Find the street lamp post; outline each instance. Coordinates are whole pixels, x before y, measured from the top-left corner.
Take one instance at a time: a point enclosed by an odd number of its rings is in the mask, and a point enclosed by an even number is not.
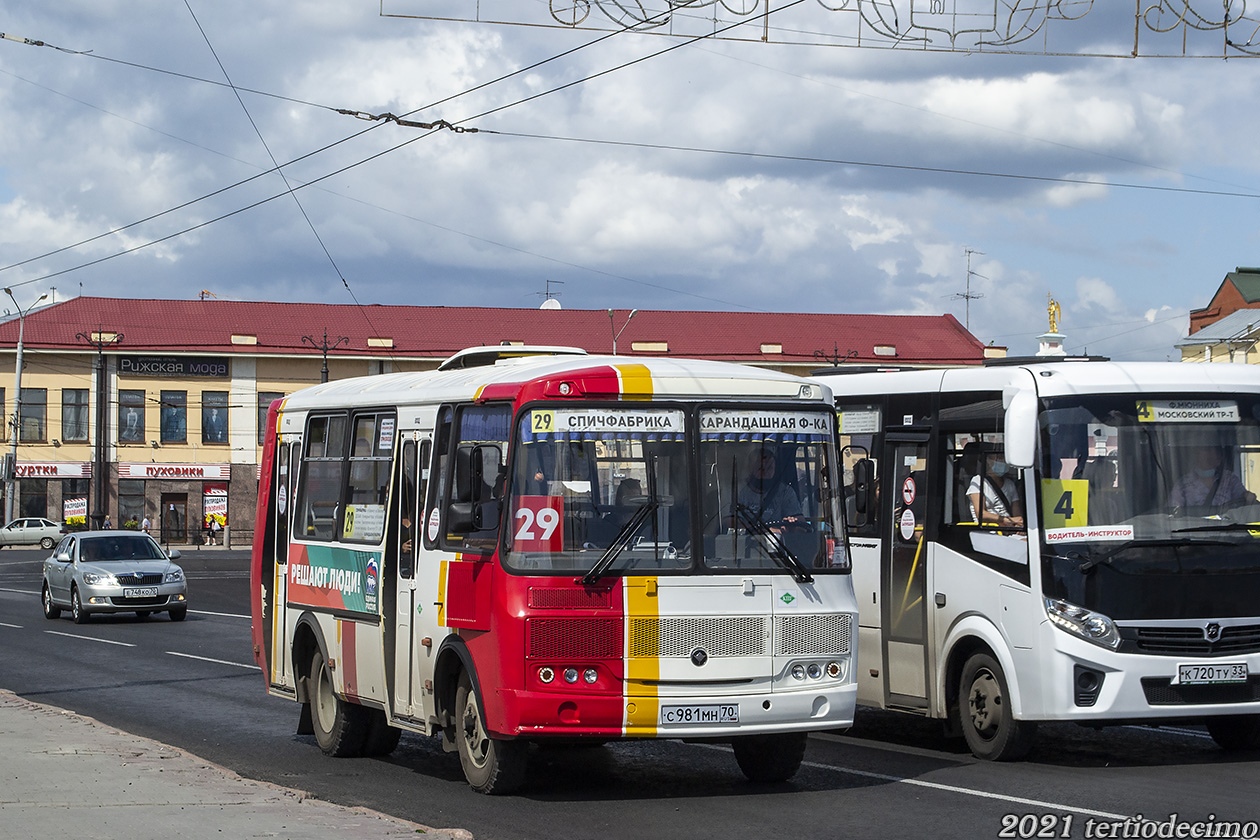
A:
[[[326,327],[324,330],[322,343],[317,342],[313,337],[303,335],[301,339],[304,343],[308,343],[313,347],[322,351],[321,383],[328,383],[329,373],[327,362],[328,353],[330,349],[334,349],[344,343],[348,343],[349,339],[343,336],[339,337],[330,344]]]
[[[11,298],[18,313],[19,325],[19,334],[16,349],[15,391],[10,458],[5,474],[5,522],[11,522],[15,516],[16,471],[21,419],[21,383],[23,368],[24,326],[25,317],[38,304],[47,298],[47,294],[42,295],[24,311],[18,304],[10,288],[6,287],[3,292]]]
[[[97,352],[94,368],[94,375],[96,386],[96,429],[91,493],[92,507],[90,518],[93,530],[101,528],[106,515],[108,488],[108,462],[107,458],[108,428],[108,393],[104,348],[120,343],[125,336],[121,333],[108,333],[101,327],[95,332],[89,333],[83,332],[76,334],[76,339],[95,347]]]
[[[617,340],[621,334],[627,328],[630,321],[637,313],[637,309],[631,310],[620,330],[615,329],[614,316],[615,312],[612,308],[607,310],[610,321],[610,328],[612,331],[612,355],[617,356]]]

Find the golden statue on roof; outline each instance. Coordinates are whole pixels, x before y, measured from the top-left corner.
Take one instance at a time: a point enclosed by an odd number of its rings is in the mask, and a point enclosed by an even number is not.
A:
[[[1047,309],[1049,321],[1049,333],[1056,334],[1059,332],[1059,323],[1061,316],[1061,307],[1051,294],[1047,295],[1048,304]]]

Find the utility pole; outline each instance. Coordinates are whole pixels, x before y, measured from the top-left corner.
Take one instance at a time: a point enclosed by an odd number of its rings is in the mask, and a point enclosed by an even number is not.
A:
[[[123,333],[108,333],[98,327],[97,331],[89,334],[81,332],[76,334],[77,339],[97,348],[97,355],[94,365],[96,389],[96,432],[92,478],[92,509],[90,516],[93,530],[101,528],[106,514],[105,505],[108,493],[108,467],[107,454],[108,432],[108,395],[104,349],[121,343],[124,337]]]
[[[16,347],[15,394],[15,408],[12,425],[11,452],[4,472],[5,488],[5,505],[6,523],[13,521],[16,514],[16,472],[19,440],[21,432],[21,382],[23,370],[24,326],[25,317],[37,304],[47,298],[47,294],[42,295],[24,311],[18,304],[10,288],[5,287],[4,292],[11,298],[18,313],[19,323],[19,334]]]
[[[330,344],[329,342],[327,329],[325,328],[323,334],[323,341],[318,343],[315,339],[310,336],[302,336],[302,341],[310,345],[314,348],[322,351],[322,356],[321,383],[327,383],[329,378],[329,372],[327,362],[328,353],[330,349],[334,349],[344,343],[348,344],[349,339],[344,336],[339,337]]]

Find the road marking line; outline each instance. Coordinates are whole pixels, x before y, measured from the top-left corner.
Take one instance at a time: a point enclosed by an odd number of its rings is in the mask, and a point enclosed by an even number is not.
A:
[[[227,617],[245,619],[249,619],[252,617],[247,614],[237,614],[213,612],[201,610],[190,610],[191,613],[221,617]]]
[[[169,655],[186,658],[207,662],[262,671],[259,666],[228,661],[199,656],[173,651],[165,651]]]
[[[136,647],[135,644],[106,639],[85,636],[77,634],[46,630],[45,633],[78,639],[129,647]]]
[[[4,587],[0,587],[0,591],[6,592],[10,592],[20,594],[33,595],[37,595],[40,593],[36,591],[28,590],[15,589]]]
[[[1056,810],[1068,813],[1090,815],[1113,820],[1125,820],[1132,816],[1094,810],[1077,806],[1070,806],[1052,802],[1018,797],[898,776],[815,762],[801,762],[803,766],[889,782],[902,783],[952,793],[996,800],[1039,808]],[[732,751],[729,747],[718,745],[695,743],[690,746],[723,751]]]
[[[7,627],[15,629],[23,629],[24,625],[19,625],[0,622],[0,626]]]

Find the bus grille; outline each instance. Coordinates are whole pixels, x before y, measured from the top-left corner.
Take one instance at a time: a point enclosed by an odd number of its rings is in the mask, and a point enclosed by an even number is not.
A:
[[[605,609],[611,606],[610,590],[597,590],[562,588],[533,587],[529,589],[528,603],[529,607],[539,609],[587,608],[596,609]]]
[[[1202,628],[1194,627],[1137,627],[1130,630],[1133,642],[1138,650],[1148,653],[1175,655],[1236,655],[1260,652],[1260,625],[1222,626],[1219,640],[1212,642],[1206,641]],[[1130,635],[1122,631],[1122,635]]]
[[[1252,675],[1246,683],[1209,685],[1172,685],[1170,678],[1142,678],[1141,683],[1148,703],[1153,706],[1172,705],[1194,705],[1244,703],[1254,702],[1260,699],[1260,676]]]
[[[776,617],[775,646],[775,656],[810,656],[847,654],[850,649],[850,630],[851,618],[849,614],[817,615],[781,615]]]
[[[622,655],[622,623],[619,618],[607,619],[532,619],[528,621],[527,644],[527,656],[531,658],[562,659],[620,659]]]
[[[631,620],[629,650],[631,657],[689,657],[696,648],[703,648],[710,657],[764,656],[767,649],[766,619],[758,616],[734,616],[730,617],[669,617],[656,619],[638,618]]]

